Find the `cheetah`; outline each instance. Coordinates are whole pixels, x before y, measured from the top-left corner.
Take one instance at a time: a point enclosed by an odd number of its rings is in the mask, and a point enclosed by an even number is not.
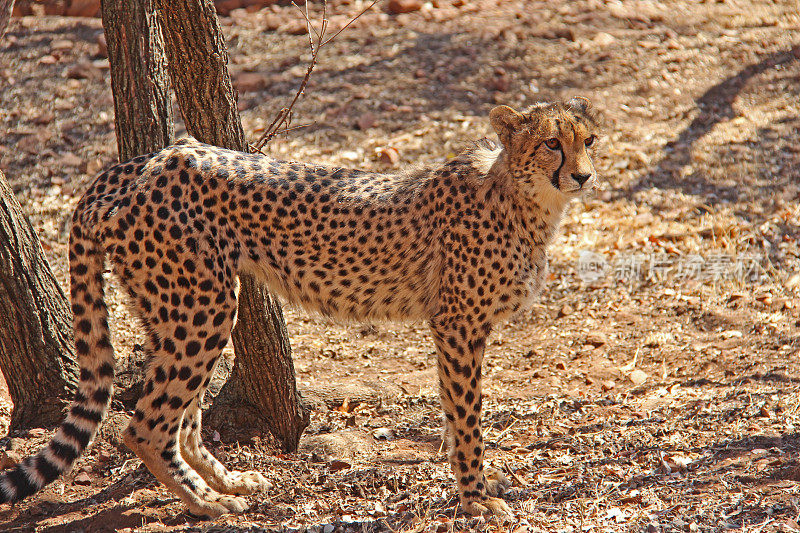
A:
[[[501,144],[481,140],[442,166],[395,175],[287,161],[210,146],[188,138],[157,152],[116,165],[99,175],[76,206],[72,221],[69,248],[71,307],[74,314],[75,346],[81,369],[78,391],[64,421],[46,447],[0,476],[0,502],[16,501],[34,493],[69,469],[92,440],[111,403],[115,363],[104,296],[104,265],[106,254],[147,334],[148,366],[143,390],[123,439],[159,481],[180,497],[194,515],[213,517],[247,510],[246,496],[268,486],[261,473],[230,471],[205,449],[200,436],[202,399],[237,317],[238,273],[252,273],[287,302],[333,318],[371,322],[385,320],[428,321],[435,344],[448,455],[463,510],[471,514],[511,515],[510,507],[500,497],[509,484],[501,473],[485,467],[481,420],[481,368],[488,334],[519,311],[538,293],[547,269],[546,251],[568,202],[597,187],[597,178],[588,150],[596,138],[597,118],[587,99],[577,97],[564,102],[536,104],[523,113],[506,106],[495,107],[488,116]]]

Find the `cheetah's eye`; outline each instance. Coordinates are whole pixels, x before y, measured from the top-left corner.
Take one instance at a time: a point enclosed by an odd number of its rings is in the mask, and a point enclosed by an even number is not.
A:
[[[545,144],[549,149],[554,150],[558,150],[561,146],[561,145],[560,141],[556,138],[551,138],[547,140],[546,139]]]
[[[585,146],[588,147],[592,146],[592,145],[596,139],[595,135],[590,135],[584,142]]]

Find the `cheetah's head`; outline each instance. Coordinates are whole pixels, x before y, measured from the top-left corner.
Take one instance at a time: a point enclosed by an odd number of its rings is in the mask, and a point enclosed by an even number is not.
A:
[[[596,138],[597,121],[588,100],[581,97],[575,97],[563,103],[538,103],[522,114],[507,106],[496,106],[490,113],[491,123],[497,133],[506,153],[506,163],[509,172],[516,182],[529,188],[533,191],[556,192],[567,198],[580,195],[597,187],[597,176],[588,152]]]

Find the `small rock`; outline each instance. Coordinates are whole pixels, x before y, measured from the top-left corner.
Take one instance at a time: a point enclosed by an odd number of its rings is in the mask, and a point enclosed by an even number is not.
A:
[[[601,386],[602,391],[607,392],[615,388],[615,382],[610,380],[604,380],[606,381],[602,381]]]
[[[81,171],[91,176],[98,174],[105,166],[105,164],[102,159],[98,158],[94,158],[85,163],[85,169],[83,164],[81,167]]]
[[[4,470],[14,466],[21,462],[22,458],[17,452],[13,451],[0,451],[0,470]]]
[[[79,167],[84,160],[72,152],[64,152],[61,158],[61,161],[64,166]]]
[[[58,59],[53,55],[49,54],[44,56],[39,59],[39,64],[48,65],[52,65],[58,63]]]
[[[423,3],[419,0],[389,0],[386,10],[388,13],[394,15],[413,12],[422,9]]]
[[[375,115],[370,112],[365,112],[357,119],[356,124],[359,130],[366,130],[371,128],[375,125],[376,119]]]
[[[33,122],[38,125],[46,125],[52,122],[55,118],[54,114],[50,111],[45,111],[33,119]]]
[[[265,31],[275,31],[279,29],[281,25],[282,21],[278,15],[274,13],[267,13],[263,18],[262,26]]]
[[[616,38],[610,34],[605,32],[598,32],[592,40],[595,45],[603,47],[608,46],[615,42]]]
[[[38,437],[43,436],[46,432],[46,430],[42,428],[32,428],[27,431],[27,436],[30,437]]]
[[[71,0],[68,4],[64,13],[66,16],[83,17],[95,17],[100,13],[101,5],[100,0]]]
[[[560,309],[558,313],[557,318],[563,318],[561,317],[567,316],[573,313],[573,311],[572,307],[568,304],[564,304]]]
[[[642,343],[647,347],[659,347],[663,345],[672,340],[672,336],[670,333],[660,332],[651,332],[646,335]]]
[[[84,472],[81,472],[75,476],[74,480],[74,484],[86,486],[91,485],[92,480],[88,473]]]
[[[341,157],[346,160],[349,161],[353,162],[357,161],[361,159],[361,157],[358,152],[352,150],[348,150],[341,153]]]
[[[50,46],[51,50],[57,50],[61,51],[70,50],[75,46],[72,40],[66,39],[57,39],[52,41]]]
[[[282,32],[292,35],[303,35],[307,33],[308,29],[307,25],[305,21],[297,20],[291,20],[280,28]]]
[[[335,472],[346,469],[350,468],[351,464],[345,461],[335,459],[329,462],[328,467],[331,472]]]
[[[769,305],[772,303],[773,299],[773,295],[768,292],[764,292],[766,293],[760,293],[755,296],[755,300],[764,304],[765,305]]]
[[[385,147],[378,150],[379,159],[383,163],[388,164],[393,166],[399,164],[399,153],[397,149],[393,147]]]
[[[648,167],[650,163],[650,160],[646,153],[640,150],[632,150],[629,155],[630,155],[630,159],[628,161],[628,169],[639,169]]]
[[[570,41],[574,41],[575,39],[574,31],[570,28],[565,27],[563,28],[558,28],[553,31],[554,38],[562,38],[566,39]]]
[[[585,343],[592,346],[596,348],[607,344],[607,338],[603,333],[599,332],[590,333],[586,336]]]
[[[378,440],[390,440],[394,439],[394,435],[393,431],[389,428],[382,427],[377,429],[373,431],[373,437]]]
[[[786,280],[785,285],[786,289],[792,291],[800,287],[800,274],[794,274]]]
[[[490,89],[501,92],[506,92],[509,90],[511,83],[511,78],[503,69],[497,68],[494,73],[493,77],[488,84]]]
[[[99,68],[98,68],[88,61],[82,61],[65,69],[63,75],[69,79],[99,79],[103,77],[102,73]]]
[[[628,376],[632,383],[637,386],[645,382],[649,378],[648,374],[641,370],[635,368]]]
[[[97,457],[98,461],[102,463],[106,463],[110,462],[113,458],[113,457],[111,453],[105,450],[102,450],[98,452]]]
[[[263,90],[267,84],[265,77],[258,73],[250,72],[241,72],[235,78],[234,85],[240,93],[255,92]]]
[[[241,0],[215,0],[214,5],[218,14],[224,16],[228,16],[235,9],[240,8],[242,4]]]

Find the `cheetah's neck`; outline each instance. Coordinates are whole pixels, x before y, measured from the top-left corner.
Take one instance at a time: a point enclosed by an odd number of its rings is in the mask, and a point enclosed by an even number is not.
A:
[[[511,219],[516,226],[515,230],[521,240],[532,248],[546,248],[559,228],[567,202],[567,198],[548,183],[544,184],[533,191],[524,192],[507,169],[505,150],[497,153],[496,158],[487,174],[487,183],[492,183],[506,196],[505,207]]]

